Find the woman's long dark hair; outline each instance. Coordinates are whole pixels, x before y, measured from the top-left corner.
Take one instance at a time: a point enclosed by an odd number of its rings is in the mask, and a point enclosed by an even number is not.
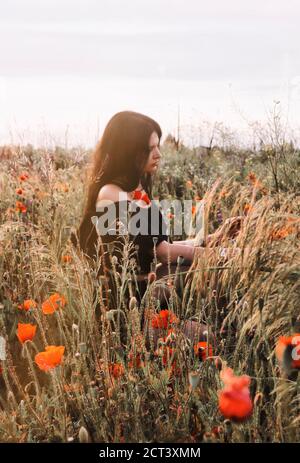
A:
[[[159,124],[151,118],[145,115],[131,111],[123,111],[115,114],[108,123],[100,140],[95,149],[91,178],[88,186],[86,203],[81,223],[77,232],[77,236],[73,233],[71,236],[71,241],[75,246],[79,244],[81,249],[87,256],[92,257],[95,255],[95,246],[97,239],[97,233],[91,219],[96,210],[96,202],[100,188],[104,185],[110,183],[116,184],[126,192],[132,191],[138,186],[139,180],[147,193],[151,198],[152,192],[152,179],[151,174],[143,174],[150,153],[149,148],[149,140],[152,133],[156,132],[160,140],[162,133]]]

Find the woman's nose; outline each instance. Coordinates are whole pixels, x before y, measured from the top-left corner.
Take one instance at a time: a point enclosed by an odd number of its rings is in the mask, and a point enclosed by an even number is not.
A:
[[[158,148],[155,150],[155,151],[154,155],[155,159],[160,159],[161,158],[161,154]]]

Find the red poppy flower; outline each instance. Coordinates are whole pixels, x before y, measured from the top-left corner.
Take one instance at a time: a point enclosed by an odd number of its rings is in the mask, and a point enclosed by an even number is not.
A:
[[[18,308],[21,310],[29,311],[29,310],[37,307],[37,303],[34,300],[30,299],[28,300],[24,300],[24,302],[22,304],[18,305]]]
[[[147,194],[148,193],[142,193],[142,191],[140,190],[135,190],[133,195],[133,199],[139,200],[143,200],[145,203],[149,204],[152,202]]]
[[[44,314],[51,314],[61,307],[64,307],[66,304],[66,300],[64,296],[57,293],[52,294],[47,300],[43,302],[42,306],[42,310]]]
[[[252,204],[246,203],[244,206],[243,211],[245,215],[247,215],[253,210],[253,206],[250,205]]]
[[[37,325],[28,324],[24,324],[18,323],[17,336],[19,340],[22,344],[27,341],[29,340],[32,341],[35,335],[37,327],[35,326]]]
[[[129,368],[131,368],[138,369],[144,366],[144,364],[142,360],[142,356],[140,353],[132,351],[130,351],[128,355],[129,362],[128,363]]]
[[[35,362],[41,370],[46,371],[48,371],[52,369],[61,364],[65,348],[64,346],[47,346],[45,350],[45,351],[38,353],[35,357]]]
[[[162,310],[157,314],[153,316],[152,321],[152,327],[155,328],[162,328],[166,329],[172,324],[178,324],[179,320],[173,312],[166,309],[167,310]]]
[[[250,383],[250,379],[247,375],[239,376],[235,376],[231,368],[226,368],[220,372],[220,377],[225,384],[225,388],[219,392],[219,409],[223,416],[234,421],[242,421],[248,418],[252,414],[253,406],[250,396],[249,387]]]
[[[16,205],[15,209],[17,212],[26,213],[27,209],[27,207],[20,201],[16,201]]]
[[[195,346],[194,344],[194,349],[195,355],[199,357],[202,361],[204,361],[208,358],[206,357],[212,357],[213,355],[213,350],[211,345],[210,345],[206,342],[198,342]]]
[[[109,365],[109,371],[112,376],[116,379],[120,378],[124,373],[125,371],[123,364],[119,363],[113,363]]]
[[[24,172],[25,173],[23,173],[19,176],[19,180],[21,181],[25,181],[28,180],[29,176],[28,174]]]
[[[293,369],[297,370],[300,369],[300,334],[296,333],[290,336],[284,336],[280,337],[276,345],[275,352],[277,358],[280,364],[281,364],[285,371],[289,373]]]
[[[150,198],[149,197],[146,193],[144,193],[141,198],[146,204],[150,204],[151,202]]]
[[[135,190],[133,195],[133,199],[137,199],[138,200],[142,198],[142,191],[140,190]]]

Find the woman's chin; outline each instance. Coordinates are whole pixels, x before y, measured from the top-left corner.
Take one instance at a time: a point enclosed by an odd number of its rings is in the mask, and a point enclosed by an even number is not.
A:
[[[146,173],[151,174],[151,175],[156,173],[158,169],[158,166],[153,166],[155,167],[151,167],[144,171],[144,173]]]

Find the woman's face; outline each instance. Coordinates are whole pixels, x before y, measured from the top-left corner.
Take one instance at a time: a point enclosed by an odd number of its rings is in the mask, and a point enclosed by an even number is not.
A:
[[[156,132],[153,132],[150,137],[149,142],[149,151],[150,151],[147,163],[143,172],[152,174],[156,172],[158,168],[159,163],[161,156],[161,154],[159,150],[159,138]]]

